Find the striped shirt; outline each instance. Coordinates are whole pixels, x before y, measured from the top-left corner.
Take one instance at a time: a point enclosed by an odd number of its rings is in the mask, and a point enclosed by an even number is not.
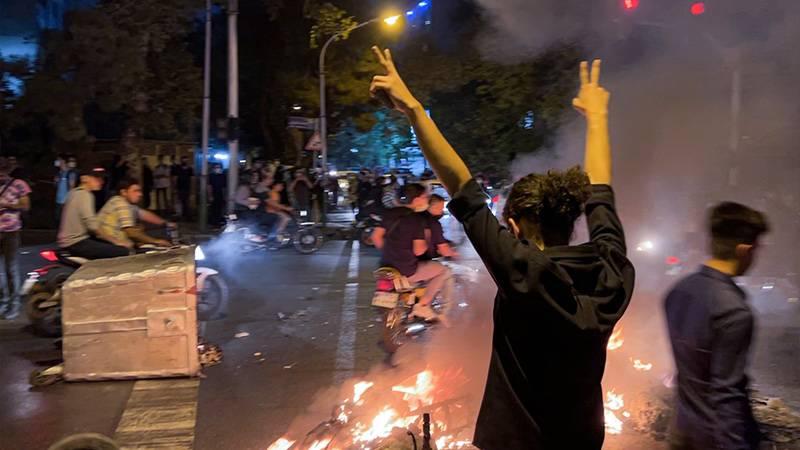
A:
[[[111,236],[116,239],[133,244],[123,229],[136,226],[138,222],[139,208],[129,202],[121,196],[117,195],[108,200],[101,210],[98,215],[99,229],[103,232]]]

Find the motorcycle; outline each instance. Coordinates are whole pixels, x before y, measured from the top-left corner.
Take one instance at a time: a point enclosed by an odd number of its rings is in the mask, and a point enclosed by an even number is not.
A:
[[[23,287],[23,296],[26,314],[35,333],[45,337],[58,337],[62,334],[61,319],[62,286],[75,271],[89,260],[71,255],[64,250],[46,249],[38,254],[49,263],[29,273]],[[216,270],[206,265],[205,256],[200,246],[196,246],[195,251],[197,298],[197,317],[199,321],[215,320],[221,318],[227,310],[229,299],[228,286]],[[144,252],[161,251],[165,249],[152,246],[142,248]],[[174,248],[188,246],[178,244]]]
[[[319,250],[324,242],[324,237],[317,224],[308,220],[308,211],[300,211],[288,225],[285,231],[274,236],[257,224],[250,226],[243,223],[236,214],[227,215],[226,224],[223,230],[223,235],[235,236],[240,243],[242,252],[247,253],[263,249],[270,250],[279,250],[292,245],[300,254],[310,254]]]
[[[381,345],[388,354],[394,354],[408,339],[418,335],[427,330],[433,324],[411,316],[412,310],[418,299],[424,295],[426,288],[424,284],[412,284],[396,269],[392,267],[382,267],[374,272],[376,283],[376,288],[371,305],[382,309],[383,319],[383,324]],[[442,314],[444,305],[437,297],[432,304],[433,309]]]

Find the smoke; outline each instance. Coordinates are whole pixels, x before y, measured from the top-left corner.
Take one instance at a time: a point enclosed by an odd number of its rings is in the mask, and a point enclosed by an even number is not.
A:
[[[783,266],[796,270],[797,260],[776,244],[799,238],[798,205],[800,154],[795,150],[800,131],[795,125],[800,116],[797,103],[789,97],[800,74],[800,54],[793,47],[800,37],[800,5],[790,0],[774,1],[767,5],[746,0],[707,1],[705,15],[693,17],[688,10],[692,2],[640,2],[637,10],[624,12],[620,1],[588,2],[577,0],[479,0],[487,25],[475,43],[487,59],[521,62],[560,42],[582,42],[588,60],[597,56],[604,60],[601,82],[611,91],[610,121],[614,166],[614,183],[619,205],[630,240],[655,235],[671,245],[689,233],[703,230],[705,211],[710,204],[722,200],[737,200],[765,211],[775,226],[758,270],[769,272]],[[561,169],[582,163],[585,131],[582,119],[574,112],[573,120],[563,127],[552,149],[518,157],[509,168],[514,178],[552,168]],[[740,108],[737,121],[733,120],[734,77],[739,79]],[[732,135],[736,136],[737,152],[733,152]],[[732,169],[736,186],[729,185]]]

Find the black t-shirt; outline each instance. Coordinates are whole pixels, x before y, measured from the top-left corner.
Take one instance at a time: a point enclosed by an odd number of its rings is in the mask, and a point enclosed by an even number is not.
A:
[[[603,394],[601,384],[606,361],[606,346],[612,330],[627,308],[633,291],[635,269],[627,258],[623,228],[616,212],[613,192],[609,186],[593,185],[585,208],[590,242],[582,245],[553,247],[542,250],[516,238],[499,223],[486,204],[483,191],[474,180],[466,184],[447,206],[463,225],[468,237],[497,285],[498,291],[495,302],[493,348],[483,401],[477,422],[474,443],[478,448],[601,450],[604,436]]]
[[[385,241],[382,258],[382,264],[396,268],[403,276],[412,276],[417,270],[418,259],[413,250],[413,241],[425,239],[426,221],[424,217],[405,207],[398,207],[386,211],[383,217],[382,226],[386,231]]]

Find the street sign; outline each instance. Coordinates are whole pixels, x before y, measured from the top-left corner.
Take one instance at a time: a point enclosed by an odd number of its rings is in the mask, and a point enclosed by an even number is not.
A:
[[[322,143],[320,134],[317,130],[311,137],[305,147],[305,150],[317,152],[322,150]]]
[[[289,116],[287,128],[293,128],[309,130],[317,130],[317,123],[318,119],[314,118],[310,118],[294,116]]]

